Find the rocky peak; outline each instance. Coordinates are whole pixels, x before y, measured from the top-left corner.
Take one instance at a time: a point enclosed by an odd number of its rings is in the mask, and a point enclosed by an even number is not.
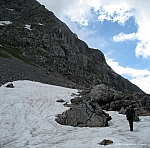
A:
[[[131,93],[136,92],[145,93],[134,85],[113,71],[106,63],[105,58],[103,54],[100,50],[89,48],[87,44],[83,40],[78,39],[77,35],[70,30],[64,23],[57,18],[55,16],[52,12],[47,10],[43,5],[34,0],[0,0],[0,21],[9,21],[9,23],[3,23],[3,25],[0,25],[0,43],[3,47],[2,50],[8,50],[20,56],[33,65],[44,68],[47,71],[52,74],[54,72],[64,77],[64,79],[71,81],[75,84],[85,87],[90,87],[95,85],[104,84],[110,87],[112,87],[120,91]]]

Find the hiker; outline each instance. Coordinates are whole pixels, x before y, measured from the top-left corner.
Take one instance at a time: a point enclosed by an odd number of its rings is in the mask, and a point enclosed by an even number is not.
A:
[[[128,121],[129,121],[130,131],[133,131],[133,120],[135,116],[135,112],[133,108],[132,109],[132,105],[129,105],[129,107],[126,112],[126,116]]]

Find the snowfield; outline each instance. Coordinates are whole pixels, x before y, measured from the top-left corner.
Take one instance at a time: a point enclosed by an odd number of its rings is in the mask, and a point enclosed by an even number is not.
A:
[[[58,124],[55,120],[55,116],[69,108],[63,107],[63,103],[55,102],[59,99],[63,99],[67,101],[74,97],[72,94],[77,94],[78,90],[45,84],[37,82],[27,81],[16,81],[12,83],[16,86],[14,88],[10,88],[4,87],[8,84],[6,84],[0,87],[0,148],[98,148],[102,147],[115,148],[150,148],[150,142],[149,138],[150,134],[150,116],[144,117],[140,117],[141,121],[139,122],[134,122],[134,131],[132,132],[129,131],[129,126],[127,121],[125,115],[118,114],[117,112],[107,112],[112,116],[112,120],[109,122],[110,126],[101,128],[100,127],[94,128],[83,127],[81,128],[77,127],[65,126]],[[108,139],[113,141],[114,143],[110,145],[106,146],[98,145],[104,139]]]

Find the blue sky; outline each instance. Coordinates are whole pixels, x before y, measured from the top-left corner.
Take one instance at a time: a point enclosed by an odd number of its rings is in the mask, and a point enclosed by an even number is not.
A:
[[[133,83],[140,87],[141,89],[150,94],[150,31],[150,16],[149,18],[150,10],[150,0],[91,0],[55,0],[38,0],[41,4],[45,5],[48,10],[53,11],[56,16],[61,20],[67,24],[72,31],[78,35],[78,37],[87,43],[89,47],[101,50],[104,54],[107,62],[112,68],[115,71],[119,74],[128,79]]]

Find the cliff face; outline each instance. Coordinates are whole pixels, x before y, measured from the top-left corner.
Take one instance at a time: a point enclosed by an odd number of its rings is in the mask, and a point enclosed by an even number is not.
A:
[[[70,29],[62,22],[51,12],[46,9],[43,5],[34,0],[0,0],[0,19],[1,23],[0,28],[0,44],[2,45],[1,50],[5,50],[7,52],[15,54],[20,58],[33,65],[43,68],[51,74],[56,73],[60,75],[65,79],[71,82],[84,87],[90,87],[99,84],[104,84],[108,86],[112,87],[120,91],[131,93],[136,92],[145,93],[134,85],[113,71],[107,64],[104,57],[103,53],[99,50],[89,48],[87,44],[79,39],[78,39],[77,35],[70,31]]]

